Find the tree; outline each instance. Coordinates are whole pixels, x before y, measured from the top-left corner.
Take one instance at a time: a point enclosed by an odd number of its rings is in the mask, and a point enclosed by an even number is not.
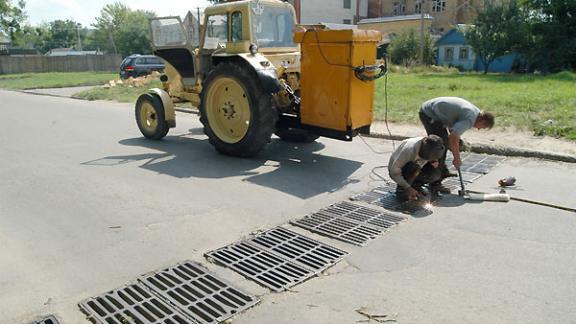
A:
[[[576,27],[576,1],[572,0],[524,0],[523,5],[529,12],[529,19],[528,19],[531,36],[525,47],[530,56],[536,58],[540,63],[540,68],[553,72],[565,69],[571,69],[576,70]]]
[[[388,48],[388,52],[391,58],[392,63],[407,66],[415,65],[419,61],[420,53],[420,39],[415,30],[416,29],[407,29],[392,40]],[[434,62],[434,44],[430,35],[427,32],[424,36],[424,62],[427,66]]]
[[[26,16],[24,11],[25,5],[25,0],[19,0],[14,4],[12,0],[0,0],[0,32],[7,32],[9,35],[12,41],[14,41],[14,33],[19,31],[21,28],[21,24],[24,20]]]
[[[75,47],[79,43],[78,38],[80,25],[72,20],[66,19],[68,20],[55,20],[49,23],[49,31],[51,36],[50,48],[64,48]]]
[[[515,49],[520,47],[525,37],[525,29],[521,27],[525,25],[525,14],[519,7],[516,0],[510,0],[509,2],[495,5],[489,4],[485,8],[476,18],[473,26],[467,27],[464,33],[467,43],[471,45],[484,67],[484,73],[487,73],[490,65],[497,57],[511,53]]]
[[[132,10],[120,2],[106,5],[102,8],[100,16],[96,18],[95,29],[91,40],[93,45],[97,44],[101,49],[126,56],[133,53],[147,54],[151,52],[150,42],[149,19],[155,16],[153,12],[138,10]]]

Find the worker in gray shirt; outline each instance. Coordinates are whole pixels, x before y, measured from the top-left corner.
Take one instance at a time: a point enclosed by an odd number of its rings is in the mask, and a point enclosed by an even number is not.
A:
[[[439,168],[438,160],[445,154],[445,150],[444,141],[438,136],[434,135],[430,135],[426,137],[417,137],[407,139],[401,142],[391,156],[388,165],[389,176],[397,183],[396,195],[401,200],[415,200],[423,195],[422,185],[433,183],[441,179],[441,172]]]
[[[420,120],[425,128],[428,135],[432,134],[440,136],[444,141],[446,146],[452,152],[453,158],[453,164],[457,169],[461,167],[460,148],[460,139],[463,133],[471,128],[485,129],[493,127],[495,118],[492,113],[482,111],[473,104],[464,99],[456,97],[438,97],[424,102],[421,107],[419,113]],[[435,189],[443,193],[448,193],[451,191],[441,185],[441,181],[445,178],[454,175],[449,172],[445,163],[446,155],[446,151],[439,161],[442,174],[442,178],[439,182],[434,183]]]

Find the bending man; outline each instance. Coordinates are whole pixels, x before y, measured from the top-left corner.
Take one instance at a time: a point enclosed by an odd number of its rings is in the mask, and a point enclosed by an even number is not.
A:
[[[417,200],[422,194],[422,186],[429,183],[433,183],[441,180],[441,172],[438,166],[438,161],[445,153],[445,148],[443,140],[438,136],[434,135],[430,135],[426,137],[417,137],[407,139],[401,142],[395,151],[391,155],[388,165],[389,175],[397,184],[396,194],[399,199],[404,200]]]
[[[464,99],[456,97],[438,97],[427,101],[422,104],[419,113],[420,120],[425,128],[428,135],[433,134],[441,137],[452,153],[453,157],[453,164],[457,169],[461,167],[460,148],[460,139],[463,133],[471,128],[486,129],[493,128],[495,119],[492,113],[482,111],[477,107],[468,101]],[[436,190],[445,193],[449,193],[448,189],[441,186],[441,181],[445,178],[451,176],[445,163],[446,155],[445,151],[439,161],[442,178],[434,184]]]

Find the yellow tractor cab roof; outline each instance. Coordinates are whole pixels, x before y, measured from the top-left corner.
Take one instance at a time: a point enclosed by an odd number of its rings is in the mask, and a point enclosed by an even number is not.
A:
[[[244,8],[248,5],[252,4],[253,8],[258,8],[258,5],[273,6],[293,9],[292,5],[286,2],[278,0],[243,0],[241,1],[236,1],[223,3],[214,5],[206,8],[205,11],[205,15],[209,15],[214,14],[221,13],[224,11],[230,12],[234,11],[238,11]]]

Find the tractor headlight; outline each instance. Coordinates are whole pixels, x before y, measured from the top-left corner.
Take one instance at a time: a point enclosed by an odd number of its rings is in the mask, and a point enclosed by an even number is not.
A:
[[[256,44],[252,44],[249,46],[249,50],[252,55],[256,55],[258,52],[258,46]]]

